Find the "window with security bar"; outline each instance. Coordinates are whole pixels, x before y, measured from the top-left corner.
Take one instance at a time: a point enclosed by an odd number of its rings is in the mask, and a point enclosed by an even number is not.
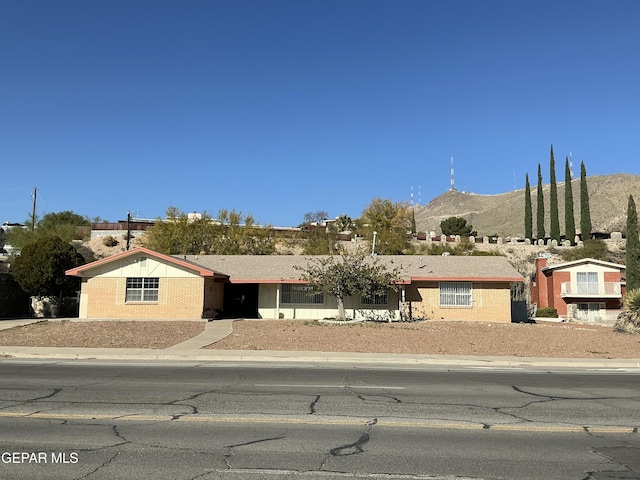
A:
[[[280,302],[283,304],[324,304],[324,296],[322,293],[318,293],[312,286],[303,284],[283,284],[281,290]]]
[[[440,296],[440,306],[451,306],[468,307],[472,306],[472,282],[442,282],[439,284]]]
[[[369,297],[361,297],[361,305],[372,306],[388,306],[388,292],[383,293],[379,293],[373,294]]]
[[[158,295],[159,289],[159,277],[133,277],[131,278],[127,278],[126,283],[126,293],[125,302],[157,302],[159,297]]]

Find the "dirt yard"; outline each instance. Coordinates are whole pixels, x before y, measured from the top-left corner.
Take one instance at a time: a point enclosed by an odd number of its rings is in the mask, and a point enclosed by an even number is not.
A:
[[[303,321],[279,320],[248,320],[234,322],[232,335],[206,348],[230,350],[268,350],[301,351],[355,352],[456,355],[615,359],[640,358],[640,336],[616,333],[609,327],[569,323],[527,324],[509,324],[433,321],[417,323],[365,323],[346,325],[329,325]],[[117,322],[64,322],[57,321],[39,323],[23,327],[0,331],[0,345],[8,346],[142,348],[161,349],[177,344],[202,332],[205,326],[204,322],[125,321]]]

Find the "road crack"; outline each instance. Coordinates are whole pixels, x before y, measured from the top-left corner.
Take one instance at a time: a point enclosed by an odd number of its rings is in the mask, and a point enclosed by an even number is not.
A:
[[[337,447],[334,448],[329,451],[329,455],[323,462],[320,469],[322,470],[323,466],[329,458],[347,456],[357,455],[364,452],[363,446],[370,441],[370,433],[374,425],[376,425],[379,419],[375,418],[372,421],[367,423],[365,431],[361,435],[355,442]]]

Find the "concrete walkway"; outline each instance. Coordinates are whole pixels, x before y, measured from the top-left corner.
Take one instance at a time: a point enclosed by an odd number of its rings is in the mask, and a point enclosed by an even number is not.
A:
[[[196,364],[206,362],[271,362],[292,364],[326,364],[349,365],[361,364],[373,366],[378,365],[414,367],[468,367],[481,369],[496,368],[543,369],[609,369],[640,372],[640,359],[583,359],[503,357],[454,356],[419,354],[394,354],[335,352],[313,352],[204,349],[204,347],[224,338],[232,333],[233,320],[215,320],[206,324],[204,332],[189,340],[165,349],[84,348],[63,348],[11,346],[0,346],[0,359],[77,360],[152,361],[157,360],[191,362]],[[39,319],[20,319],[18,320],[0,320],[0,330],[35,323]]]
[[[188,340],[165,349],[163,350],[174,351],[190,351],[197,350],[216,342],[230,335],[233,331],[233,320],[215,320],[206,323],[204,332]]]

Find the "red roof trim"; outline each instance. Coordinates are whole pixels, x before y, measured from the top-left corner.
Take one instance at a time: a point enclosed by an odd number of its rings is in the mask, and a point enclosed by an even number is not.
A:
[[[309,283],[303,280],[297,279],[233,279],[232,276],[229,280],[229,283],[238,284],[282,284],[286,283],[295,284],[304,284]]]
[[[195,271],[201,276],[206,277],[227,277],[217,272],[180,260],[174,257],[162,254],[143,247],[137,247],[130,250],[108,257],[80,266],[66,271],[65,274],[71,276],[80,276],[84,272],[99,266],[107,264],[140,253],[144,253],[150,256],[167,262],[176,265],[184,267],[190,270]]]
[[[525,278],[521,277],[411,277],[412,282],[422,281],[431,282],[454,281],[465,281],[478,282],[493,283],[516,282],[523,282]]]

